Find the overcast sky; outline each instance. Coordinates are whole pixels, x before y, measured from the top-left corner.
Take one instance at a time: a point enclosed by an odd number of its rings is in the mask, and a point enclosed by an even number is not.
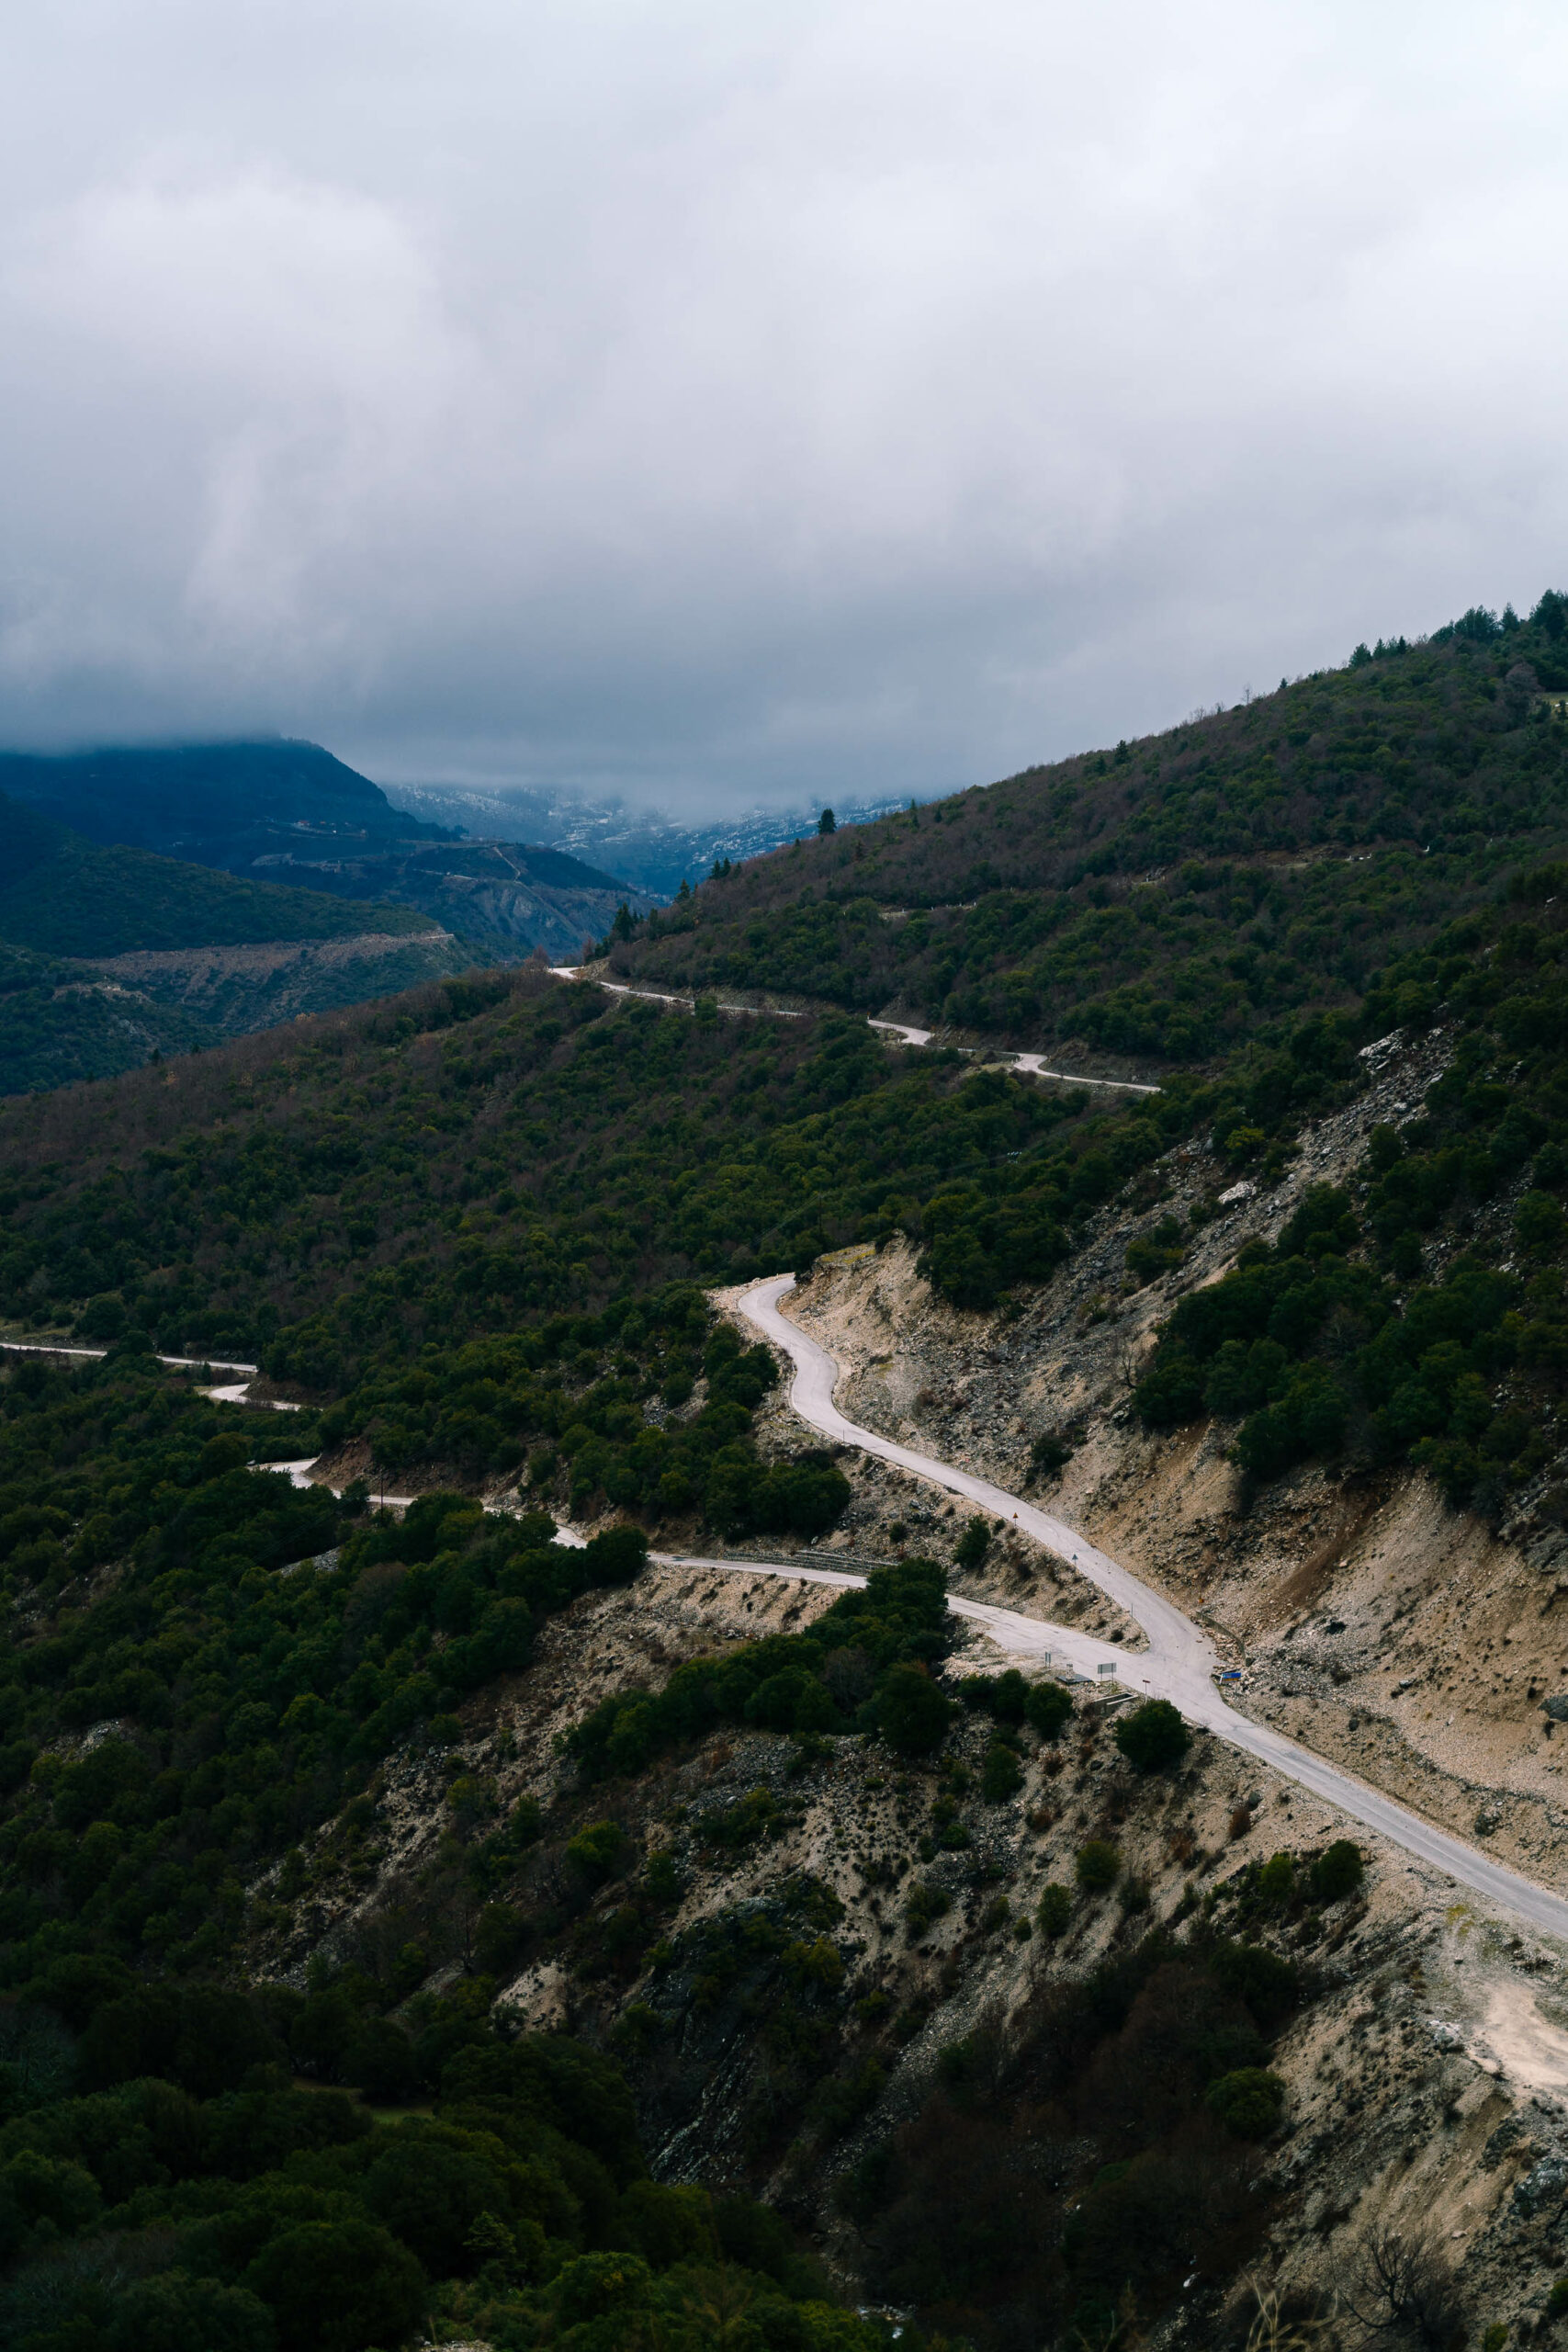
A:
[[[1156,727],[1462,609],[1567,587],[1568,13],[1562,6],[1161,0],[55,0],[9,11],[0,105],[0,741],[43,744],[274,729],[317,738],[378,777],[573,784],[683,807],[947,787]]]

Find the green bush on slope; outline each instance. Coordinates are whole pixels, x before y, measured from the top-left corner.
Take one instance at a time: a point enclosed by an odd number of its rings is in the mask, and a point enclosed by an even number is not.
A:
[[[945,1656],[952,1641],[942,1571],[930,1560],[911,1559],[872,1571],[865,1588],[847,1590],[802,1634],[770,1636],[717,1658],[697,1658],[677,1668],[660,1691],[619,1693],[595,1707],[571,1733],[570,1744],[588,1781],[641,1770],[657,1755],[726,1721],[796,1733],[878,1727],[903,1752],[919,1755],[938,1743],[951,1715],[950,1703],[922,1670]]]

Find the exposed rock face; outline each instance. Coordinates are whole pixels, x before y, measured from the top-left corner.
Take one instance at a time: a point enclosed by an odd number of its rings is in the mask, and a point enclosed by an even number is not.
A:
[[[626,1590],[589,1594],[544,1629],[537,1664],[468,1710],[461,1749],[386,1770],[370,1848],[325,1834],[273,1942],[273,1965],[298,1973],[313,1950],[349,1958],[358,1938],[419,1928],[462,1965],[451,1892],[451,1790],[488,1787],[499,1811],[532,1796],[543,1825],[507,1896],[540,1927],[496,1990],[523,2020],[599,2041],[626,2058],[656,2171],[667,2180],[748,2180],[808,2229],[844,2287],[860,2291],[871,2257],[843,2185],[922,2109],[953,2050],[980,2030],[1019,2036],[1050,1995],[1131,1955],[1146,1933],[1210,1923],[1291,1958],[1305,1987],[1268,2059],[1285,2085],[1284,2124],[1261,2153],[1266,2223],[1252,2271],[1270,2289],[1325,2310],[1354,2287],[1382,2231],[1452,2267],[1473,2336],[1495,2322],[1528,2328],[1568,2260],[1568,1958],[1359,1830],[1367,1881],[1337,1901],[1269,1904],[1257,1867],[1280,1856],[1285,1886],[1348,1827],[1327,1806],[1202,1734],[1176,1775],[1136,1776],[1113,1747],[1114,1714],[1088,1699],[1059,1747],[1020,1736],[1021,1788],[990,1804],[979,1790],[989,1727],[967,1717],[940,1769],[903,1765],[874,1743],[830,1738],[814,1754],[776,1735],[730,1728],[626,1780],[581,1789],[561,1736],[606,1694],[659,1683],[682,1657],[812,1622],[834,1590],[746,1573],[746,1556],[861,1566],[906,1553],[951,1560],[964,1514],[919,1481],[846,1452],[852,1506],[824,1544],[732,1546],[729,1569],[651,1568]],[[1170,1204],[1214,1198],[1220,1171],[1186,1148],[1157,1172],[1171,1188],[1135,1217],[1102,1213],[1077,1260],[1010,1318],[961,1313],[933,1300],[907,1244],[818,1272],[795,1311],[847,1367],[840,1401],[859,1419],[1022,1488],[1042,1430],[1066,1433],[1068,1461],[1033,1488],[1211,1627],[1245,1670],[1244,1704],[1549,1884],[1568,1877],[1556,1725],[1568,1721],[1568,1650],[1556,1654],[1562,1531],[1528,1516],[1502,1533],[1446,1510],[1429,1485],[1404,1471],[1348,1480],[1314,1467],[1245,1503],[1220,1426],[1149,1438],[1130,1415],[1129,1381],[1177,1291],[1218,1275],[1251,1232],[1276,1232],[1304,1182],[1348,1172],[1368,1125],[1416,1098],[1442,1058],[1437,1044],[1415,1066],[1384,1053],[1371,1094],[1308,1139],[1298,1171],[1273,1193],[1243,1197],[1201,1232],[1186,1265],[1145,1290],[1122,1286],[1125,1242]],[[1132,1634],[1065,1564],[1002,1531],[961,1588],[1019,1611]],[[1087,1839],[1119,1849],[1118,1891],[1077,1897],[1059,1938],[1036,1924],[1042,1890],[1071,1885]],[[564,1854],[576,1827],[608,1817],[624,1832],[626,1861],[600,1887],[574,1879]],[[619,1941],[648,1854],[668,1855],[674,1886],[652,1944]],[[1238,2281],[1196,2278],[1169,2340],[1213,2341]],[[765,1452],[814,1443],[778,1394],[758,1419]],[[774,2024],[792,2000],[818,2039],[784,2064]],[[959,1673],[1001,1663],[979,1634],[960,1627]],[[698,1530],[666,1530],[669,1548],[699,1548]]]
[[[1428,1479],[1402,1469],[1342,1476],[1333,1465],[1311,1464],[1249,1498],[1227,1453],[1235,1425],[1207,1422],[1164,1436],[1144,1432],[1131,1411],[1130,1388],[1175,1297],[1222,1275],[1248,1238],[1273,1238],[1310,1182],[1348,1181],[1371,1127],[1410,1114],[1446,1063],[1440,1036],[1404,1052],[1394,1038],[1373,1048],[1369,1091],[1305,1134],[1296,1165],[1272,1192],[1232,1185],[1230,1211],[1201,1227],[1184,1264],[1155,1283],[1132,1288],[1122,1272],[1127,1244],[1164,1215],[1227,1197],[1220,1164],[1183,1145],[1151,1172],[1147,1207],[1100,1211],[1077,1254],[1052,1282],[997,1316],[964,1312],[934,1297],[902,1239],[869,1261],[820,1269],[792,1311],[847,1367],[839,1402],[863,1423],[1040,1497],[1206,1625],[1245,1676],[1235,1702],[1469,1838],[1482,1811],[1489,1850],[1546,1883],[1568,1890],[1568,1748],[1553,1731],[1568,1718],[1568,1644],[1554,1630],[1568,1588],[1568,1533],[1522,1509],[1502,1532],[1447,1507]],[[1066,1615],[1078,1581],[998,1554],[969,1589],[1054,1619]],[[1063,1433],[1073,1449],[1059,1475],[1032,1478],[1031,1450],[1042,1432]],[[857,1496],[874,1483],[856,1471]]]
[[[637,914],[645,914],[656,901],[566,855],[510,843],[479,842],[435,849],[407,849],[334,859],[329,867],[312,864],[307,854],[266,860],[266,879],[308,882],[344,897],[380,899],[416,908],[469,944],[503,961],[517,960],[532,949],[541,949],[555,962],[575,962],[585,944],[606,933],[623,900]]]
[[[604,1694],[661,1679],[682,1657],[811,1621],[833,1591],[747,1574],[652,1567],[628,1589],[587,1595],[546,1629],[537,1663],[470,1713],[460,1749],[389,1767],[377,1792],[377,1819],[357,1860],[337,1830],[322,1836],[276,1963],[298,1978],[312,1949],[344,1960],[387,1922],[431,1934],[451,1834],[450,1792],[487,1784],[500,1810],[532,1795],[545,1824],[509,1899],[556,1924],[497,1987],[497,1998],[530,2028],[572,2031],[615,2050],[628,2064],[655,2172],[671,2181],[749,2180],[810,2232],[843,2286],[856,2290],[866,2251],[841,2207],[840,2185],[880,2143],[919,2112],[951,2049],[981,2028],[1017,2030],[1045,1995],[1130,1953],[1147,1930],[1213,1915],[1220,1926],[1255,1862],[1319,1851],[1345,1828],[1329,1809],[1203,1735],[1176,1777],[1134,1775],[1112,1746],[1113,1715],[1091,1700],[1058,1747],[1023,1739],[1023,1787],[999,1804],[979,1797],[984,1720],[962,1727],[944,1771],[902,1766],[874,1744],[832,1740],[805,1770],[791,1741],[729,1729],[628,1781],[581,1791],[558,1737]],[[1362,1837],[1370,1865],[1364,1887],[1314,1917],[1251,1917],[1246,1934],[1291,1953],[1304,1971],[1309,1998],[1285,2025],[1269,2060],[1286,2085],[1285,2129],[1263,2152],[1270,2220],[1254,2270],[1282,2291],[1326,2300],[1347,2280],[1377,2225],[1440,2245],[1483,2320],[1527,2318],[1563,2264],[1560,2237],[1568,2219],[1568,1979],[1562,1956],[1462,1902],[1438,1875]],[[1118,1845],[1123,1871],[1117,1892],[1076,1899],[1065,1936],[1022,1935],[1045,1884],[1072,1884],[1077,1850],[1095,1835]],[[616,1925],[648,1852],[669,1854],[680,1883],[653,1949],[625,1967],[613,1959]],[[783,1951],[813,1953],[815,2054],[804,2075],[783,2068],[769,2023],[792,1988]],[[563,1848],[582,1823],[609,1816],[626,1834],[626,1864],[596,1890],[574,1882]],[[810,2103],[827,2078],[862,2083],[863,2103],[820,2138]],[[1216,2326],[1229,2281],[1202,2279],[1192,2290],[1192,2324]],[[749,1805],[766,1826],[737,1846],[719,1842],[715,1829]],[[962,1633],[957,1671],[995,1663],[980,1638]],[[946,1905],[911,1925],[915,1888],[934,1888]],[[457,1948],[433,1982],[459,1973]]]

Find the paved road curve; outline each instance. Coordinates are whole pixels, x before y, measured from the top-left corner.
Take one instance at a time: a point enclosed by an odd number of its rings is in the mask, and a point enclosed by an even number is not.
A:
[[[17,1352],[75,1359],[102,1361],[108,1352],[106,1349],[82,1347],[57,1342],[29,1343],[0,1338],[0,1352]],[[255,1379],[259,1374],[258,1365],[212,1358],[196,1358],[159,1354],[155,1361],[172,1367],[233,1372]]]
[[[839,1370],[835,1359],[780,1312],[780,1299],[795,1285],[793,1273],[754,1286],[740,1301],[741,1313],[795,1365],[789,1402],[802,1419],[829,1438],[856,1446],[975,1504],[992,1518],[1011,1521],[1085,1575],[1134,1618],[1148,1639],[1146,1653],[1130,1652],[1006,1610],[954,1600],[951,1605],[1011,1649],[1044,1652],[1092,1675],[1111,1660],[1122,1684],[1174,1702],[1185,1716],[1264,1762],[1384,1838],[1539,1929],[1568,1939],[1568,1901],[1484,1856],[1309,1750],[1233,1711],[1214,1684],[1217,1657],[1205,1634],[1166,1599],[1088,1542],[1071,1525],[977,1476],[919,1453],[846,1419],[832,1402]]]
[[[1134,1081],[1078,1076],[1045,1068],[1043,1056],[1030,1053],[1008,1053],[998,1050],[996,1059],[1008,1061],[1017,1069],[1042,1078],[1085,1088],[1150,1096],[1161,1091],[1156,1086]],[[637,988],[596,976],[594,984],[617,996],[645,1000],[691,1012],[694,1010],[694,998]],[[891,1035],[906,1046],[923,1047],[931,1044],[934,1032],[910,1024],[868,1017],[868,1027]],[[583,967],[572,966],[548,967],[550,976],[579,984],[584,979]],[[759,1008],[719,1001],[716,1008],[721,1014],[752,1016]],[[807,1013],[771,1007],[770,1018],[806,1019]],[[974,1048],[960,1048],[967,1054],[979,1051]]]

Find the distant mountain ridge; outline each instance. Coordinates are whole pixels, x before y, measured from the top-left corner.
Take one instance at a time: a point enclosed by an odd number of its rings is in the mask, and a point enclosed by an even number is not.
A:
[[[315,743],[283,740],[103,748],[65,755],[0,752],[0,792],[45,812],[92,841],[154,850],[196,863],[244,871],[270,850],[285,849],[302,835],[364,842],[442,838],[443,829],[397,811],[376,785]]]
[[[609,928],[623,899],[640,916],[656,903],[605,872],[555,848],[478,842],[394,808],[377,786],[318,745],[280,740],[269,742],[112,748],[62,756],[0,752],[0,1093],[36,1091],[135,1068],[152,1055],[186,1052],[299,1016],[366,1001],[469,967],[518,962],[541,949],[555,961],[571,960]]]
[[[512,962],[539,947],[556,960],[570,959],[607,930],[623,898],[638,915],[650,910],[658,896],[554,846],[469,840],[459,824],[434,822],[392,805],[379,786],[317,744],[277,738],[264,741],[111,748],[64,755],[0,752],[0,793],[105,848],[120,845],[326,899],[400,906],[455,933],[475,963]],[[28,944],[76,954],[83,949],[29,934]],[[158,943],[171,947],[195,944],[184,935]]]
[[[96,958],[130,953],[343,937],[368,930],[394,935],[429,931],[429,922],[411,908],[347,906],[277,881],[252,881],[136,847],[99,844],[0,793],[0,939],[51,956]]]
[[[750,859],[818,832],[820,803],[791,809],[752,808],[707,823],[685,825],[658,811],[636,811],[615,798],[599,801],[513,786],[489,790],[457,786],[393,784],[388,797],[416,818],[460,825],[467,831],[509,845],[524,831],[548,839],[566,851],[598,862],[649,897],[672,899],[683,880],[695,887],[716,866]],[[886,796],[871,799],[840,798],[834,806],[840,826],[864,825],[908,808],[908,797]]]
[[[136,847],[100,844],[0,794],[0,1094],[41,1090],[136,1068],[152,1056],[189,1051],[293,1017],[400,990],[468,967],[474,956],[426,914],[405,905],[334,899],[315,891],[243,878]]]

